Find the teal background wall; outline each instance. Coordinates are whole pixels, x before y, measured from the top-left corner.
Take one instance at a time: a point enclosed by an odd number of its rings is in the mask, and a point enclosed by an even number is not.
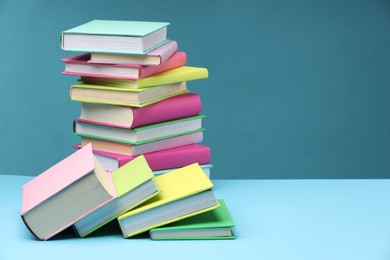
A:
[[[204,124],[206,129],[204,143],[212,148],[212,178],[390,178],[390,2],[377,0],[365,1],[340,0],[312,1],[249,0],[235,1],[210,0],[188,1],[171,0],[161,1],[78,0],[58,1],[0,0],[0,88],[1,92],[0,113],[0,148],[1,174],[37,175],[72,152],[71,145],[79,141],[72,133],[72,120],[79,115],[79,104],[69,100],[69,87],[77,78],[60,75],[64,65],[59,60],[77,53],[61,51],[58,38],[62,31],[94,19],[169,21],[168,37],[178,41],[180,50],[187,52],[189,65],[209,68],[210,79],[188,83],[190,90],[201,95],[203,103],[203,113],[207,115]]]

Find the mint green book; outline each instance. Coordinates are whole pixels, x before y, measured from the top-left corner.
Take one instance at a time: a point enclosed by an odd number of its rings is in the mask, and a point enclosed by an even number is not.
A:
[[[116,193],[115,197],[110,202],[99,208],[91,212],[73,224],[73,228],[80,237],[84,237],[116,218],[120,215],[137,206],[160,193],[160,188],[154,183],[154,176],[143,154],[135,159],[113,172],[111,174]]]
[[[220,199],[219,200],[220,207],[204,213],[182,220],[170,224],[159,228],[155,228],[149,231],[150,238],[153,240],[205,240],[228,239],[235,239],[232,229],[235,225],[233,220],[224,201]]]
[[[145,54],[151,51],[167,42],[167,27],[170,23],[162,22],[136,21],[97,20],[94,20],[62,32],[61,39],[61,48],[65,50],[76,51],[113,53],[134,54]]]

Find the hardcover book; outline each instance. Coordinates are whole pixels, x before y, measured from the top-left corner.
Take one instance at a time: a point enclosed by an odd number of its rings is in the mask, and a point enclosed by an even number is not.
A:
[[[136,89],[89,84],[77,84],[71,86],[70,94],[71,100],[75,101],[102,104],[121,105],[125,106],[142,107],[161,101],[168,98],[188,92],[185,81],[180,83],[175,83],[168,85],[159,86],[151,88]]]
[[[114,78],[108,78],[90,77],[82,76],[80,80],[83,82],[87,83],[105,85],[133,88],[137,89],[142,88],[146,88],[154,86],[158,86],[187,81],[203,79],[208,77],[208,71],[206,68],[202,68],[186,66],[183,66],[170,70],[141,79],[137,80],[122,79]]]
[[[224,201],[220,199],[218,200],[220,207],[208,212],[175,222],[168,225],[150,230],[149,235],[152,240],[187,240],[194,239],[201,240],[228,239],[235,239],[231,228],[234,227],[234,222]]]
[[[160,140],[176,136],[200,131],[202,127],[202,119],[204,116],[200,115],[198,116],[190,117],[154,124],[131,129],[126,129],[101,125],[76,121],[74,121],[74,133],[79,136],[99,139],[116,141],[121,142],[125,142],[133,144],[138,144]]]
[[[177,51],[178,45],[176,41],[168,41],[168,42],[155,49],[148,53],[144,55],[136,54],[127,54],[105,53],[91,53],[91,58],[89,62],[92,63],[100,63],[115,64],[126,63],[143,65],[148,66],[153,66],[160,65],[166,61],[171,55]]]
[[[198,143],[202,142],[203,138],[203,132],[201,131],[192,133],[186,134],[160,140],[152,141],[144,143],[132,144],[128,142],[115,142],[117,141],[99,139],[86,137],[81,137],[81,145],[84,146],[91,142],[93,149],[99,150],[107,152],[118,153],[133,156],[168,149],[173,148],[190,144]]]
[[[181,146],[174,148],[157,151],[143,154],[150,167],[154,171],[159,171],[163,170],[183,167],[195,163],[201,164],[201,166],[210,164],[210,148],[206,146],[194,143],[192,144]],[[93,152],[96,157],[105,169],[113,171],[121,167],[130,161],[134,160],[138,156],[131,156],[118,153],[108,152],[94,149]],[[78,149],[82,147],[81,145],[75,145],[73,147]]]
[[[160,22],[126,21],[102,20],[94,20],[62,32],[61,42],[61,46],[63,50],[90,52],[103,52],[120,53],[141,54],[145,54],[167,42],[167,27],[170,23]]]
[[[103,206],[115,197],[115,190],[110,176],[103,168],[93,155],[91,145],[86,145],[85,147],[77,151],[39,175],[24,185],[22,191],[22,203],[21,216],[24,222],[33,235],[41,240],[47,240],[73,224],[85,216]]]
[[[202,106],[200,96],[192,93],[186,93],[181,95],[175,96],[141,108],[138,108],[126,106],[118,106],[102,104],[87,103],[81,102],[81,112],[79,118],[76,119],[81,122],[92,123],[115,127],[130,129],[136,128],[142,126],[198,115],[201,111]]]
[[[165,62],[161,65],[155,66],[145,66],[134,64],[107,64],[89,63],[90,58],[90,54],[84,54],[67,58],[62,59],[63,62],[65,62],[65,70],[62,74],[68,75],[85,76],[109,78],[136,79],[134,80],[143,78],[169,70],[185,65],[186,61],[186,54],[183,52],[176,52]]]
[[[153,179],[154,176],[144,157],[142,155],[125,165],[119,169],[111,173],[116,192],[115,198],[105,205],[74,223],[73,227],[77,234],[82,237],[86,236],[97,229],[114,219],[120,215],[142,203],[156,195],[160,192],[158,187],[154,184]]]
[[[152,229],[161,226],[186,218],[212,210],[219,206],[212,190],[213,185],[209,179],[207,178],[198,164],[193,164],[174,171],[155,177],[155,181],[162,191],[156,196],[132,210],[119,216],[118,219],[124,237],[127,238]]]

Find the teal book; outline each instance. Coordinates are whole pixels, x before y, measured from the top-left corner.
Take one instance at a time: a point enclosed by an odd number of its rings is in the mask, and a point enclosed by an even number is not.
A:
[[[210,211],[182,220],[178,221],[162,227],[150,230],[149,235],[152,240],[204,240],[227,239],[235,239],[232,229],[235,225],[233,220],[224,201],[220,199],[218,200],[220,207],[216,208]]]
[[[169,41],[167,38],[167,27],[170,23],[162,22],[132,21],[100,20],[94,20],[62,32],[61,39],[61,48],[65,50],[76,51],[113,53],[134,54],[146,54]]]

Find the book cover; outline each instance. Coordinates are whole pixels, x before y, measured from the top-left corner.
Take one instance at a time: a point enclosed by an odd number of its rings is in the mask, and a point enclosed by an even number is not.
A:
[[[155,66],[145,66],[134,64],[109,64],[89,63],[91,55],[89,53],[71,57],[65,58],[60,61],[66,62],[65,70],[62,74],[66,75],[85,76],[96,77],[111,78],[134,79],[140,79],[175,68],[185,65],[186,61],[186,52],[176,52],[165,62],[161,65]]]
[[[125,238],[129,237],[149,230],[170,223],[217,208],[219,205],[211,190],[214,184],[207,178],[198,164],[193,164],[174,171],[155,177],[155,181],[162,191],[150,200],[142,204],[138,207],[130,211],[119,216],[118,220]],[[188,202],[183,199],[188,198],[194,195],[200,194],[209,191],[207,199],[208,203],[203,204],[199,201]],[[190,210],[192,205],[198,205],[197,209],[193,211]],[[133,221],[137,222],[136,227],[132,225]],[[172,202],[186,202],[182,204]],[[179,210],[180,206],[186,210]],[[149,217],[154,220],[148,221]],[[168,208],[172,206],[175,208]]]
[[[190,144],[174,148],[143,154],[150,167],[153,171],[157,171],[175,168],[178,168],[195,163],[202,165],[206,165],[211,162],[210,147],[198,144]],[[136,156],[132,156],[93,149],[95,155],[99,160],[105,169],[111,170],[111,171],[121,167],[127,163],[138,157]],[[75,145],[72,147],[79,149],[82,145]]]
[[[74,228],[80,237],[84,237],[96,230],[117,217],[121,214],[135,207],[156,195],[160,192],[152,180],[154,176],[144,157],[141,155],[134,160],[128,163],[119,169],[111,173],[111,176],[113,180],[116,192],[115,198],[102,207],[74,223]]]
[[[180,82],[187,82],[187,81],[203,79],[208,77],[208,69],[204,68],[186,66],[182,66],[177,68],[153,75],[146,78],[141,79],[137,80],[132,80],[113,78],[108,78],[88,77],[82,76],[80,80],[83,82],[88,83],[106,85],[124,87],[132,88],[137,89],[163,85],[175,83]]]
[[[94,52],[128,53],[139,54],[145,54],[166,43],[167,27],[170,23],[160,22],[132,21],[98,20],[94,20],[62,32],[61,39],[61,48],[65,50],[75,51]]]
[[[103,168],[95,158],[93,154],[91,145],[86,145],[85,147],[77,151],[48,169],[24,185],[22,189],[22,199],[21,216],[26,225],[32,233],[39,239],[44,240],[48,239],[70,226],[79,219],[107,203],[115,196],[115,190],[111,179]],[[77,199],[79,203],[75,206],[69,203],[70,198]],[[61,215],[62,210],[69,211],[66,215]],[[58,208],[57,204],[62,206]]]
[[[169,41],[164,44],[150,52],[144,55],[134,54],[126,54],[104,53],[91,53],[91,59],[88,61],[91,63],[102,63],[113,64],[126,63],[143,65],[147,66],[151,66],[160,65],[166,61],[171,55],[177,51],[178,45],[176,41]]]
[[[198,115],[201,111],[202,107],[200,96],[192,93],[186,93],[181,95],[175,96],[141,108],[128,107],[124,106],[117,106],[101,104],[85,103],[81,103],[81,112],[80,117],[76,119],[82,122],[98,124],[109,126],[129,129],[152,124]]]
[[[224,200],[218,199],[220,207],[204,213],[172,223],[168,225],[150,230],[149,235],[152,240],[183,240],[198,239],[202,240],[225,239],[234,239],[234,235],[231,228],[235,225],[233,220]]]

